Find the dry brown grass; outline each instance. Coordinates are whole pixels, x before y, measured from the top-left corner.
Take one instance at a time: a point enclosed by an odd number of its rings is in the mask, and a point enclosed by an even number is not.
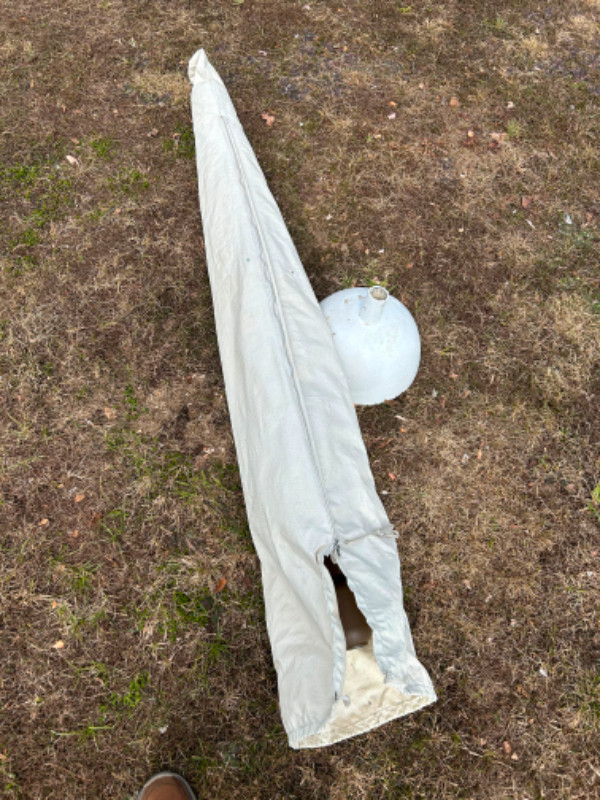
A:
[[[572,800],[600,797],[598,574],[600,505],[599,370],[600,334],[598,1],[407,3],[280,0],[62,3],[38,1],[0,4],[0,392],[2,403],[0,482],[0,794],[7,798],[131,798],[148,774],[164,766],[184,771],[202,798],[467,798],[474,800]],[[260,571],[247,529],[216,346],[198,210],[185,68],[190,54],[203,45],[225,80],[319,296],[354,283],[382,281],[414,311],[423,336],[423,366],[411,391],[395,402],[358,411],[378,487],[399,532],[407,606],[418,651],[433,676],[441,700],[427,711],[323,751],[291,752],[281,729],[261,598]],[[276,119],[269,129],[260,116],[267,109]]]

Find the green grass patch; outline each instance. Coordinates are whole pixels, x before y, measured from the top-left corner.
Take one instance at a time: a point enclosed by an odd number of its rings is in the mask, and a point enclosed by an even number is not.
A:
[[[111,692],[108,703],[111,707],[119,712],[132,712],[141,702],[146,688],[148,687],[150,680],[148,671],[143,671],[133,677],[127,689],[122,693]]]
[[[165,153],[171,153],[178,158],[191,159],[195,158],[195,141],[192,125],[177,125],[173,136],[163,141],[163,149]]]
[[[0,183],[11,186],[18,187],[26,187],[33,186],[36,182],[40,175],[41,170],[39,165],[16,164],[16,165],[0,169]]]
[[[123,403],[126,409],[126,419],[129,421],[136,420],[143,413],[147,413],[148,409],[140,405],[135,389],[131,383],[128,383],[123,390]]]
[[[128,523],[131,516],[131,512],[127,510],[124,503],[122,506],[112,509],[104,514],[100,521],[100,527],[108,536],[111,541],[116,542],[122,539],[128,528]]]
[[[172,577],[150,591],[139,604],[130,608],[129,612],[136,621],[137,629],[142,632],[150,623],[158,637],[165,637],[173,643],[184,632],[200,628],[208,630],[210,637],[202,643],[209,660],[217,660],[228,651],[228,647],[223,637],[221,626],[221,619],[226,607],[221,599],[206,590],[194,592],[177,588],[178,582],[177,577]]]
[[[236,465],[215,463],[204,469],[198,470],[194,469],[192,457],[180,451],[163,448],[156,437],[148,437],[134,431],[124,429],[120,431],[110,431],[105,438],[107,447],[113,452],[120,455],[132,471],[134,479],[144,481],[148,488],[148,498],[153,499],[160,494],[167,492],[179,499],[194,502],[221,492],[236,492],[240,491],[239,473]],[[138,409],[137,400],[133,408]]]
[[[44,243],[50,225],[65,218],[72,209],[74,198],[74,186],[73,179],[65,173],[63,164],[49,163],[13,165],[0,171],[0,190],[19,212],[9,217],[6,229],[10,272],[17,277],[37,266],[38,261],[37,248]]]
[[[597,520],[600,523],[600,483],[596,485],[591,494],[591,497],[588,503],[588,509]]]
[[[137,198],[149,188],[149,180],[146,174],[136,168],[124,168],[114,177],[109,179],[109,186],[115,192],[133,198]]]
[[[115,150],[115,141],[110,137],[98,137],[90,140],[90,146],[95,155],[100,159],[107,161],[111,160],[114,156]]]

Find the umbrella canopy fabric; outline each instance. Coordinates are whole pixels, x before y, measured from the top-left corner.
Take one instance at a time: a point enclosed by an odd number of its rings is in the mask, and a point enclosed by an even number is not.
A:
[[[220,354],[250,529],[261,564],[267,624],[278,681],[281,716],[292,748],[319,747],[353,736],[435,701],[434,689],[425,668],[417,660],[403,603],[396,535],[377,494],[349,389],[328,328],[281,215],[219,75],[200,49],[189,62],[200,204]],[[347,652],[333,581],[324,561],[327,555],[340,566],[373,633],[371,644]]]

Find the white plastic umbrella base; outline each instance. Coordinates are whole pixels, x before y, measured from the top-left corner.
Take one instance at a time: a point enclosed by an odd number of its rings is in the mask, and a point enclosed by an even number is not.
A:
[[[420,360],[420,339],[417,325],[407,308],[398,300],[390,295],[383,286],[349,288],[335,293],[321,302],[321,307],[332,333],[334,343],[348,382],[353,402],[358,405],[373,405],[395,398],[411,385],[417,373]]]
[[[427,673],[416,657],[403,603],[396,538],[375,488],[348,387],[328,328],[286,228],[224,86],[202,50],[189,61],[199,195],[221,361],[251,533],[261,564],[267,624],[277,676],[282,719],[291,747],[319,747],[350,737],[433,702],[436,696]],[[323,560],[327,554],[339,564],[373,633],[371,645],[347,652],[333,582]]]

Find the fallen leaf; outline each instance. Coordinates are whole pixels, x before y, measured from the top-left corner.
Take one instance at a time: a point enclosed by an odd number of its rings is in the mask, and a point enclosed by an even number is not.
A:
[[[220,578],[215,587],[215,593],[219,593],[220,592],[224,589],[227,584],[227,580],[225,577],[221,577],[223,578]]]
[[[522,196],[521,199],[521,204],[522,208],[527,209],[531,204],[533,200],[533,196]]]
[[[79,503],[83,501],[85,498],[85,494],[77,494],[74,499],[75,504],[76,503]]]
[[[69,535],[73,538],[78,538],[79,534],[79,530],[77,529],[76,529]]]
[[[456,107],[460,106],[460,102],[458,98],[456,96],[452,96],[448,104],[452,107]]]
[[[509,755],[512,753],[512,748],[508,740],[503,741],[503,749],[506,754]]]
[[[109,407],[105,407],[104,410],[104,414],[107,419],[111,420],[116,418],[117,416],[117,411],[115,408]]]
[[[512,753],[511,758],[511,760],[516,761],[520,760],[519,759],[519,757],[516,753]]]
[[[49,525],[49,521],[47,518],[43,518],[38,524],[39,527],[45,527]]]
[[[53,648],[58,650],[64,648],[65,644],[63,640],[57,640],[52,646]]]
[[[391,473],[388,473],[390,480],[395,481],[396,479],[396,478],[395,474]]]
[[[268,113],[269,112],[265,112],[263,113],[262,113],[261,117],[266,123],[268,127],[272,127],[273,124],[275,120],[275,116]]]

